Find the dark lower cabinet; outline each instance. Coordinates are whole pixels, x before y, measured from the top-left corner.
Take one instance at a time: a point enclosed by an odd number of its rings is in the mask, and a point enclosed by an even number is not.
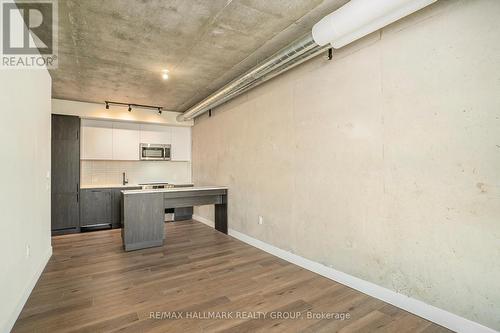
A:
[[[122,195],[121,191],[125,189],[122,188],[114,188],[110,191],[112,191],[112,228],[120,228],[121,226],[121,213],[122,215],[121,207]],[[126,190],[139,190],[142,188],[140,187],[127,187]]]
[[[113,189],[112,192],[112,227],[113,229],[122,227],[121,226],[121,203],[122,197],[121,193],[122,189]]]
[[[79,191],[80,169],[80,140],[79,136],[80,128],[80,118],[74,116],[52,115],[51,147],[51,229],[53,234],[59,234],[79,232]]]
[[[78,227],[79,215],[78,217],[79,207],[79,200],[77,193],[52,193],[51,198],[51,210],[52,230],[54,234],[59,234],[69,232],[76,232]]]
[[[111,227],[112,223],[112,191],[108,189],[81,189],[80,216],[80,224],[82,229],[91,228],[100,228]]]
[[[121,203],[122,197],[121,192],[125,188],[104,188],[102,189],[82,189],[81,192],[80,217],[82,230],[93,230],[107,228],[121,228]],[[131,187],[126,189],[131,190],[141,189],[140,187]]]

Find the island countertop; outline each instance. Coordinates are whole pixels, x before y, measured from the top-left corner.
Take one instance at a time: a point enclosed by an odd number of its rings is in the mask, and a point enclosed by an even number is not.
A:
[[[166,209],[173,209],[209,205],[214,205],[214,223],[215,229],[225,234],[228,234],[227,201],[228,203],[228,187],[224,186],[200,186],[156,189],[134,190],[122,190],[122,238],[125,251],[129,251],[164,245],[165,237],[165,213]]]
[[[221,190],[226,190],[229,188],[226,186],[194,186],[192,187],[182,187],[172,188],[156,189],[134,190],[124,190],[121,192],[125,195],[141,194],[152,193],[162,193],[183,192],[198,191]]]

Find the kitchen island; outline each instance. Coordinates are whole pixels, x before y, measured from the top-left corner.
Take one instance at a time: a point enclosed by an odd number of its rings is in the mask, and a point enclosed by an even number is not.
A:
[[[217,186],[194,186],[196,187],[155,189],[147,190],[126,190],[122,191],[122,234],[123,244],[125,251],[129,251],[158,246],[164,245],[165,236],[164,219],[165,209],[178,208],[206,205],[215,205],[215,229],[227,235],[227,187]]]

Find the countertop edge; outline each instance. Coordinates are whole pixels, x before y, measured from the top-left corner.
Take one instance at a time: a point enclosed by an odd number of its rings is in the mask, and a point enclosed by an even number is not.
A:
[[[133,188],[138,187],[136,188],[141,188],[141,186],[139,185],[124,185],[126,186],[120,185],[82,185],[81,184],[80,189],[84,190],[87,189],[122,189]]]
[[[197,191],[220,190],[228,190],[228,186],[201,186],[195,187],[197,186],[193,187],[184,187],[174,188],[143,190],[122,190],[121,192],[125,195],[141,194],[158,193],[184,192],[191,191]]]
[[[121,189],[125,190],[129,188],[142,188],[142,185],[136,184],[132,184],[122,185],[118,184],[112,185],[113,184],[95,185],[90,185],[86,184],[88,185],[81,185],[80,188],[81,190],[90,189]],[[171,185],[178,186],[193,186],[193,184],[191,183],[180,183],[178,184],[173,184]]]

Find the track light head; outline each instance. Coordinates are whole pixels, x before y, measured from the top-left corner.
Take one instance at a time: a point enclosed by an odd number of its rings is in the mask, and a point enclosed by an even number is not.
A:
[[[130,104],[128,107],[128,111],[131,112],[132,110],[132,108]]]
[[[162,108],[160,107],[158,107],[158,112],[161,116],[162,112]]]
[[[105,106],[106,107],[104,108],[109,109],[109,105],[106,101]]]

